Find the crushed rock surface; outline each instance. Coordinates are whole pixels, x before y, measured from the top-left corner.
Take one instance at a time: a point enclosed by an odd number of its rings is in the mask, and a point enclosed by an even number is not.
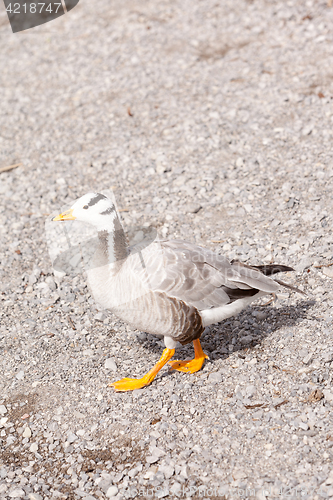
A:
[[[81,2],[72,12],[42,27],[12,35],[1,3],[0,8],[0,89],[0,168],[20,163],[19,167],[0,174],[0,498],[32,500],[157,498],[282,498],[287,495],[314,500],[333,497],[332,338],[333,307],[332,240],[333,174],[333,9],[324,1],[217,1],[101,2]],[[282,278],[306,292],[305,297],[282,288],[276,303],[252,306],[237,316],[212,327],[202,339],[203,348],[210,358],[199,373],[190,375],[163,369],[149,388],[129,393],[114,393],[107,383],[126,376],[141,377],[160,357],[164,345],[159,339],[132,329],[96,305],[86,285],[85,274],[55,276],[49,255],[45,226],[48,214],[57,213],[86,192],[113,189],[125,228],[154,226],[163,237],[182,238],[251,264],[276,262],[296,268]],[[184,359],[193,356],[192,346],[178,348],[177,357]]]

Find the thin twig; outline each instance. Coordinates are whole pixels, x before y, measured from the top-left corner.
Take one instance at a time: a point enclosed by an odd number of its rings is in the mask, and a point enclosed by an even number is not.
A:
[[[325,267],[329,267],[333,265],[333,261],[332,263],[319,265],[317,266],[312,266],[315,268],[319,269]]]
[[[287,404],[288,402],[288,400],[285,400],[281,402],[276,404],[277,405],[273,405],[275,409],[276,409],[282,405]]]
[[[22,165],[22,163],[19,163],[15,164],[3,167],[0,168],[0,173],[4,172],[9,171],[18,167]]]

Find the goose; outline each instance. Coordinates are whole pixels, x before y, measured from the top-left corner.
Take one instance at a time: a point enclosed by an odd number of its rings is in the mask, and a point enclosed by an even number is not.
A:
[[[164,338],[165,348],[160,359],[150,371],[139,379],[125,378],[108,384],[117,391],[129,391],[142,388],[150,384],[164,365],[168,363],[173,370],[190,373],[194,373],[201,369],[208,356],[203,352],[200,342],[200,338],[206,327],[237,314],[258,298],[276,293],[280,285],[301,293],[299,289],[270,277],[279,272],[294,271],[291,267],[276,264],[252,266],[236,261],[230,261],[225,257],[206,248],[181,240],[154,239],[149,245],[140,244],[129,246],[114,203],[102,193],[88,193],[77,200],[70,209],[54,217],[53,221],[77,220],[94,226],[98,235],[96,248],[87,272],[89,285],[96,302],[136,329]],[[190,360],[170,360],[174,355],[177,341],[184,345],[193,342],[194,350],[194,358]]]

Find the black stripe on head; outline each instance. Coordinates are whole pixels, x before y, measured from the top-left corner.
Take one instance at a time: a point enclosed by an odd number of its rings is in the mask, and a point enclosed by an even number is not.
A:
[[[90,207],[94,205],[100,201],[100,200],[108,198],[104,195],[100,193],[95,196],[89,201],[88,206]]]
[[[116,210],[114,205],[112,205],[112,206],[106,209],[105,211],[101,212],[101,215],[108,215],[114,212],[116,211],[114,210]]]

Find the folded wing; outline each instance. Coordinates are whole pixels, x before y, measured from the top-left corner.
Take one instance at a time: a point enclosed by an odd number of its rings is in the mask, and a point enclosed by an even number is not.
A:
[[[241,298],[253,296],[259,291],[270,293],[278,291],[277,283],[257,269],[245,266],[237,262],[231,263],[225,257],[196,245],[178,240],[170,240],[168,241],[156,241],[139,251],[139,257],[131,262],[132,271],[139,277],[147,290],[165,292],[168,296],[177,298],[201,310],[217,307]],[[133,247],[132,251],[138,252],[138,248]]]

